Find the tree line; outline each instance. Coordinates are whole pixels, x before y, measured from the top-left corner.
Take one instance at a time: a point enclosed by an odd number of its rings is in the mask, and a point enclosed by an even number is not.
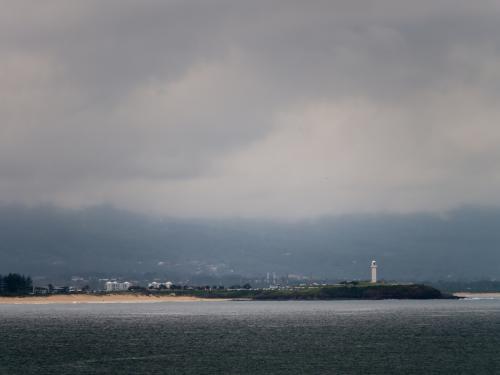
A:
[[[0,294],[5,295],[25,295],[31,293],[33,286],[31,277],[18,274],[14,273],[10,273],[6,276],[0,275]]]

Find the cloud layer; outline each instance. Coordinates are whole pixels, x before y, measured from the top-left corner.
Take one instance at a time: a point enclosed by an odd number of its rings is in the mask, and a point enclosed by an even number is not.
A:
[[[35,1],[3,2],[0,22],[0,201],[33,204],[45,202],[74,207],[104,203],[135,210],[175,216],[263,216],[298,217],[345,213],[391,211],[404,212],[444,210],[465,204],[500,205],[500,125],[500,41],[500,8],[495,2],[425,1],[416,3],[396,1],[367,2],[195,1],[99,1],[69,2],[60,0],[41,4]]]

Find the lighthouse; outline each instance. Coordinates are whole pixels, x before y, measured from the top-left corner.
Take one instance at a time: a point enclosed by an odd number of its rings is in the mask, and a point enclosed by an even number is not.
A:
[[[371,268],[371,283],[376,283],[377,281],[377,264],[375,260],[372,260],[370,268]]]

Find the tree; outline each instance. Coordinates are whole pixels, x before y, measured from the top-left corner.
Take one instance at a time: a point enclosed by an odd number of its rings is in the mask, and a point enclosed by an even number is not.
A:
[[[3,279],[5,287],[5,291],[9,294],[28,294],[32,289],[32,281],[30,277],[26,277],[22,275],[14,273],[11,273]]]

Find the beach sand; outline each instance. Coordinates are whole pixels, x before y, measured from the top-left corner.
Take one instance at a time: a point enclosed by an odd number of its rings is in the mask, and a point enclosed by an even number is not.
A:
[[[60,304],[83,303],[147,303],[170,302],[185,302],[208,301],[225,301],[228,299],[206,299],[189,296],[164,296],[133,294],[109,294],[103,295],[81,294],[71,294],[67,295],[34,296],[18,297],[0,297],[0,304]]]

